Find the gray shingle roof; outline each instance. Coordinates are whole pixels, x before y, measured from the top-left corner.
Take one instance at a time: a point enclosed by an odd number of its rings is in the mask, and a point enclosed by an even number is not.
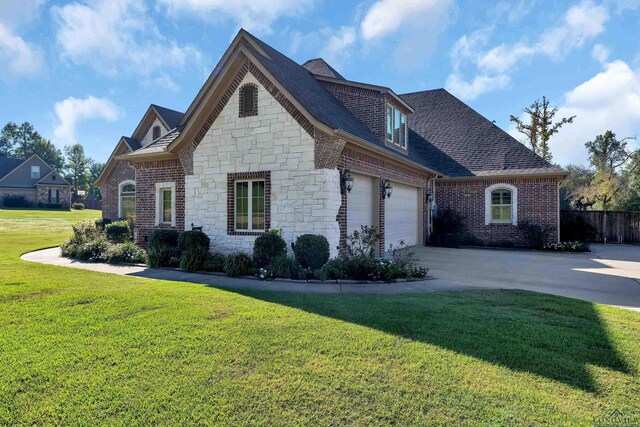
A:
[[[169,127],[169,129],[173,129],[177,127],[184,114],[184,113],[180,112],[160,106],[155,104],[151,104],[157,112]]]
[[[317,58],[306,61],[302,66],[310,72],[315,75],[334,78],[344,80],[344,77],[336,70],[325,61],[321,58]]]
[[[135,139],[128,137],[123,136],[122,139],[124,139],[124,140],[132,151],[135,151],[141,148],[142,147],[140,143],[140,142]]]
[[[138,154],[149,154],[158,153],[166,151],[167,146],[176,139],[179,135],[182,128],[176,128],[154,141],[146,147],[139,149],[130,154],[140,155]]]
[[[443,89],[439,89],[399,95],[403,99],[415,109],[415,113],[408,117],[410,147],[421,152],[425,165],[448,176],[479,176],[533,173],[550,173],[563,172],[560,168],[554,166],[544,160],[483,116]]]
[[[16,168],[25,161],[23,159],[19,159],[7,157],[0,157],[0,179],[7,175],[10,172]]]

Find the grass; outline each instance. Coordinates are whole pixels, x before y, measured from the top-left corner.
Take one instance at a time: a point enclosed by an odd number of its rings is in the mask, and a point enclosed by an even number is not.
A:
[[[459,292],[416,295],[312,295],[260,292],[231,292],[193,284],[123,277],[20,261],[20,253],[57,244],[69,234],[69,224],[97,216],[96,211],[0,211],[0,424],[121,425],[159,424],[276,425],[593,425],[593,418],[615,408],[638,415],[640,313],[563,298],[517,291]]]

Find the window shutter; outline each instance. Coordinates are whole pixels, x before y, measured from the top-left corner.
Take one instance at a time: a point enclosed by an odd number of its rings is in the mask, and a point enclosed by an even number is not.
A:
[[[60,190],[56,189],[56,199],[55,197],[56,203],[59,203],[60,202],[59,195],[59,191]]]
[[[51,193],[51,189],[49,189],[48,192],[48,202],[51,203],[51,199],[52,195]]]

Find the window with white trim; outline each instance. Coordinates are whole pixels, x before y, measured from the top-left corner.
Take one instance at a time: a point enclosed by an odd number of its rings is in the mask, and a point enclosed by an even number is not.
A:
[[[512,223],[512,204],[511,191],[507,189],[498,189],[491,192],[491,221],[493,222]]]
[[[485,224],[510,224],[517,225],[517,188],[509,184],[495,184],[485,189]]]
[[[265,179],[257,180],[239,180],[235,181],[235,231],[265,231]]]
[[[388,142],[405,149],[407,145],[407,126],[406,124],[407,120],[406,115],[396,108],[388,104],[386,105],[386,137]]]
[[[135,214],[135,182],[131,180],[123,181],[119,186],[119,211],[118,213],[120,218],[125,218],[131,214]]]
[[[176,217],[175,186],[175,182],[169,182],[165,183],[156,183],[156,225],[165,224],[175,226]]]
[[[34,179],[39,179],[40,177],[40,166],[31,166],[31,178]]]

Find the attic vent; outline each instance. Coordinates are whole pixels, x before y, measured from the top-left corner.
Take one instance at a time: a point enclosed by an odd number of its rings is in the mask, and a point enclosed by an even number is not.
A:
[[[52,180],[56,180],[56,175],[54,175],[56,174],[52,175],[51,179],[52,177]]]
[[[160,138],[161,134],[161,130],[160,126],[154,126],[152,132],[152,138],[154,141],[159,138]]]
[[[258,89],[257,85],[251,83],[247,83],[240,88],[239,95],[239,117],[243,117],[254,116],[258,114]]]

